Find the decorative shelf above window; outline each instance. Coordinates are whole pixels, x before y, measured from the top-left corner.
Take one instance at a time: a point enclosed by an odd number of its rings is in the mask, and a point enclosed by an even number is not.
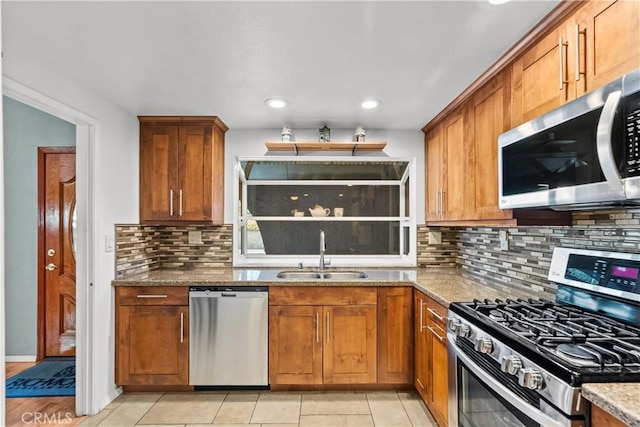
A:
[[[303,151],[351,151],[353,156],[358,152],[381,152],[386,146],[387,142],[339,142],[307,141],[289,141],[285,142],[277,141],[266,141],[265,144],[269,151],[293,151],[297,154]]]

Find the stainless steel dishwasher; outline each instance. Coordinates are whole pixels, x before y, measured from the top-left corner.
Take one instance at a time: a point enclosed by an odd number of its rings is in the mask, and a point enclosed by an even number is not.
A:
[[[262,387],[268,386],[268,287],[190,287],[189,298],[190,341],[189,346],[189,384],[195,386]]]

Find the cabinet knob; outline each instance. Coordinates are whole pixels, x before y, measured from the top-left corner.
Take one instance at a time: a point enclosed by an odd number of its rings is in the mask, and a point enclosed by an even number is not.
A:
[[[45,269],[49,271],[52,271],[58,268],[58,266],[53,263],[49,263],[49,264],[45,266]]]

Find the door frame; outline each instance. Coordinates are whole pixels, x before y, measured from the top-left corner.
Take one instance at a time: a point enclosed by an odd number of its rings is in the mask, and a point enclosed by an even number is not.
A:
[[[96,223],[94,214],[95,198],[94,186],[95,178],[95,150],[99,143],[100,121],[3,75],[2,94],[15,100],[73,124],[76,126],[76,176],[77,242],[76,278],[76,385],[75,406],[77,415],[93,415],[99,411],[99,403],[94,399],[92,386],[95,369],[95,358],[93,352],[95,302],[93,296],[93,286],[98,252],[95,247]],[[0,356],[4,361],[4,353]]]
[[[38,159],[38,187],[37,191],[38,213],[37,263],[37,343],[36,362],[42,361],[46,356],[46,276],[44,268],[46,258],[45,253],[46,249],[45,242],[45,226],[46,220],[45,216],[46,180],[46,168],[45,159],[47,154],[76,154],[76,147],[38,147],[37,151]]]

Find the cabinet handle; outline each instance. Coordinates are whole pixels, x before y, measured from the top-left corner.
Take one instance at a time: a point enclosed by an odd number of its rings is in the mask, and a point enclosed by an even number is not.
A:
[[[419,332],[422,332],[425,328],[426,330],[426,325],[423,325],[423,308],[426,304],[421,299],[419,300],[420,304],[420,311]]]
[[[442,343],[444,343],[444,338],[439,335],[432,327],[428,327],[428,328],[437,339]]]
[[[445,213],[444,202],[445,201],[444,197],[445,195],[445,191],[443,190],[441,190],[441,213],[444,217]]]
[[[327,312],[326,315],[326,322],[327,332],[326,330],[327,342],[331,341],[330,340],[330,325],[329,312]]]
[[[425,389],[425,387],[421,382],[418,377],[417,379],[416,377],[416,380],[422,389]]]
[[[316,312],[316,343],[319,343],[319,312]]]
[[[580,24],[576,24],[575,29],[575,81],[580,81],[580,75],[586,75],[586,70],[583,72],[580,71],[580,48],[579,50],[580,44],[580,34],[584,34],[586,42],[586,28],[580,32],[579,25]]]
[[[170,193],[170,216],[173,216],[173,191],[171,188]]]
[[[166,298],[169,296],[165,294],[154,294],[148,295],[150,294],[144,295],[146,294],[140,294],[136,296],[138,297],[136,298]]]
[[[184,312],[181,312],[180,315],[180,343],[183,343],[184,341]]]
[[[179,216],[182,216],[183,214],[183,192],[181,188],[179,191]]]
[[[560,35],[558,41],[559,71],[559,90],[562,91],[564,87],[564,85],[568,83],[568,81],[564,79],[564,56],[563,52],[564,48],[568,43],[563,43],[563,39]]]
[[[441,189],[437,189],[436,196],[436,215],[439,216],[440,216],[441,212],[441,206],[440,208],[441,199],[440,197],[441,193]]]
[[[440,316],[436,311],[430,308],[428,308],[428,311],[441,322],[444,322],[444,317]]]

